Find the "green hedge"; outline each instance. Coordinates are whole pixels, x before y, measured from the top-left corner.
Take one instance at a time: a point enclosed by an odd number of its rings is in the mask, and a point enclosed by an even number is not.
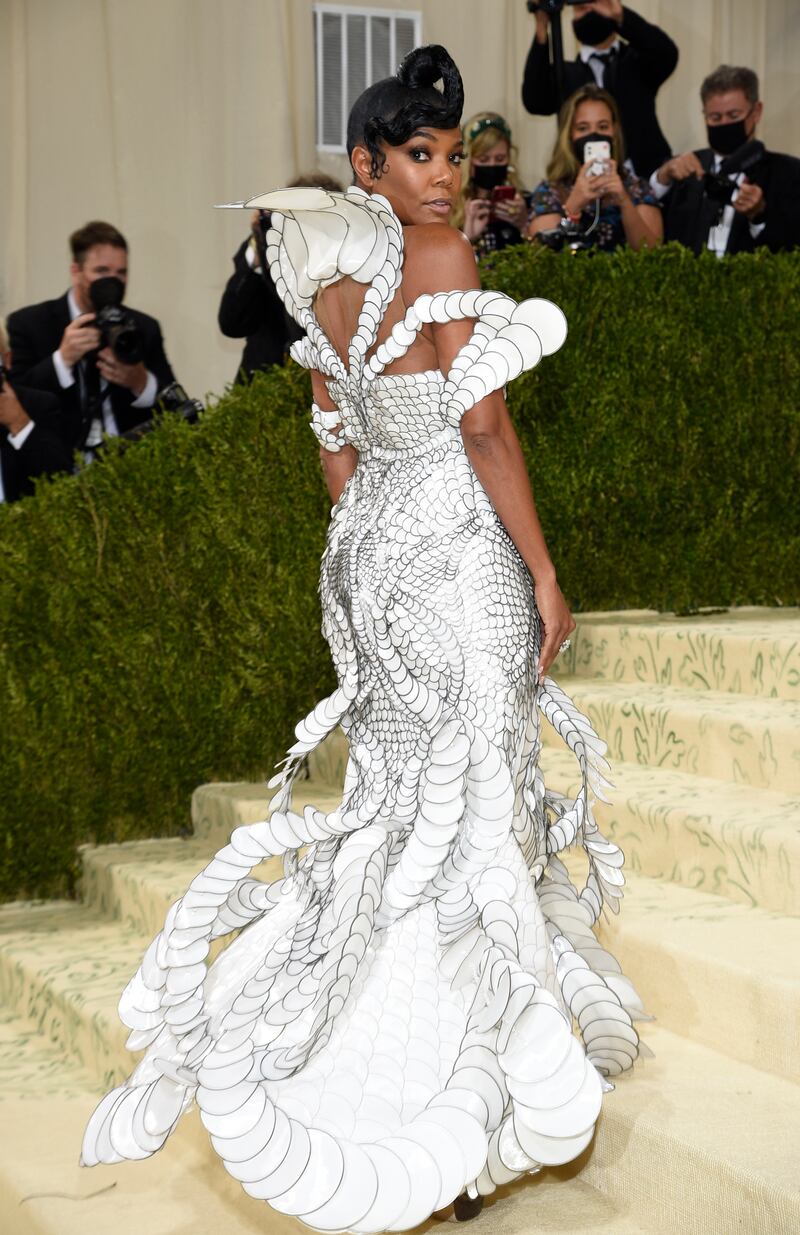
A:
[[[58,894],[72,889],[76,843],[178,833],[188,822],[189,793],[199,782],[261,775],[291,742],[296,721],[334,681],[321,633],[317,577],[328,507],[305,411],[309,402],[307,374],[293,366],[226,395],[195,428],[169,419],[134,448],[101,461],[77,476],[49,484],[33,498],[8,509],[0,519],[0,709],[3,719],[0,895]]]
[[[676,244],[647,255],[624,250],[613,257],[558,256],[537,249],[497,259],[484,282],[517,298],[534,295],[549,298],[565,308],[570,330],[567,346],[511,386],[510,403],[532,476],[537,502],[565,592],[576,609],[649,607],[678,611],[706,605],[796,604],[800,595],[800,363],[797,326],[800,301],[800,254],[696,258]]]
[[[0,897],[70,893],[78,843],[177,833],[187,822],[189,793],[198,782],[263,776],[291,741],[294,723],[333,682],[319,627],[317,572],[328,508],[307,423],[308,376],[292,366],[227,393],[194,429],[169,419],[134,449],[110,455],[78,476],[44,484],[36,497],[0,512],[0,710],[2,728]],[[572,258],[529,249],[495,259],[484,280],[516,297],[543,295],[564,306],[571,326],[568,346],[512,386],[511,407],[529,463],[538,504],[564,590],[575,609],[797,603],[800,596],[799,468],[800,387],[796,340],[800,256],[697,259],[669,247],[654,254]]]

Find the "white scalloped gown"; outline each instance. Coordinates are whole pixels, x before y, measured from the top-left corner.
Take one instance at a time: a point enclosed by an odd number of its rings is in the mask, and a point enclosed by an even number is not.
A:
[[[538,619],[529,575],[469,465],[458,429],[463,412],[564,342],[563,314],[544,300],[517,303],[498,293],[469,292],[420,297],[367,362],[381,320],[402,276],[403,232],[386,199],[351,189],[345,195],[290,189],[249,202],[275,211],[267,251],[276,285],[307,334],[294,357],[325,375],[337,412],[313,411],[313,428],[330,450],[349,440],[359,449],[359,465],[332,514],[321,579],[324,630],[337,670],[339,688],[299,724],[267,821],[238,829],[174,905],[120,1001],[131,1049],[146,1052],[128,1080],[101,1100],[85,1132],[82,1160],[86,1165],[146,1157],[160,1148],[193,1100],[226,1168],[251,1195],[321,1231],[375,1232],[411,1229],[466,1189],[483,1194],[527,1172],[576,1158],[592,1138],[607,1077],[631,1066],[641,1047],[631,1021],[643,1015],[638,996],[591,930],[605,900],[615,911],[622,886],[622,852],[598,833],[590,793],[602,794],[605,744],[552,679],[537,687]],[[292,780],[304,757],[339,724],[350,740],[342,806],[329,814],[291,810]],[[475,318],[475,331],[448,374],[383,375],[385,366],[408,349],[423,322]],[[315,291],[346,274],[368,286],[359,324],[344,365],[321,331],[310,305]],[[545,789],[539,767],[539,712],[549,719],[578,759],[583,785],[574,801]],[[576,843],[585,851],[589,878],[579,894],[557,854]],[[285,878],[267,885],[250,874],[265,857],[284,854]],[[207,966],[210,940],[237,932],[225,950]]]

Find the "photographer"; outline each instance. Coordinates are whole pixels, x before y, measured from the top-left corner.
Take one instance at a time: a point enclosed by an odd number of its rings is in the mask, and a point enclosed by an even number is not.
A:
[[[535,188],[532,195],[533,218],[528,233],[531,238],[539,238],[556,247],[576,241],[573,247],[598,249],[609,253],[624,243],[636,250],[661,244],[663,233],[661,212],[647,182],[633,175],[624,165],[624,149],[617,105],[609,94],[593,85],[587,85],[566,101],[561,115],[558,135],[547,169],[547,179]]]
[[[266,262],[265,239],[270,217],[265,212],[255,211],[251,218],[251,233],[242,243],[233,258],[234,270],[224,290],[218,312],[219,329],[225,337],[247,339],[235,380],[240,384],[249,381],[255,372],[283,363],[290,344],[302,336],[302,331],[284,310],[283,303],[276,291]],[[319,172],[298,177],[289,187],[315,187],[331,192],[342,192],[341,183]]]
[[[523,242],[529,218],[529,198],[520,187],[512,161],[516,154],[509,125],[498,113],[486,111],[473,116],[463,127],[464,149],[467,162],[464,166],[461,189],[452,217],[453,225],[462,230],[470,241],[477,257]]]
[[[610,93],[618,103],[627,154],[637,175],[646,177],[670,155],[670,148],[659,125],[656,113],[656,96],[660,87],[674,71],[678,61],[678,50],[672,39],[657,26],[646,21],[618,0],[595,0],[591,3],[569,3],[575,37],[581,45],[579,57],[563,65],[564,96],[557,98],[556,75],[548,46],[550,17],[547,8],[558,10],[563,6],[551,0],[543,0],[536,6],[536,32],[526,61],[522,90],[523,104],[531,114],[544,116],[556,114],[565,99],[587,83],[594,84]]]
[[[52,425],[57,422],[60,406],[56,397],[39,391],[13,389],[8,378],[11,358],[4,327],[0,321],[0,503],[15,501],[34,492],[34,479],[44,474],[71,470],[71,456]]]
[[[59,434],[68,450],[82,449],[91,454],[101,442],[103,433],[116,436],[151,419],[158,392],[175,380],[165,355],[159,322],[140,311],[120,307],[128,279],[128,244],[118,229],[97,220],[86,225],[71,235],[71,289],[60,298],[17,310],[9,316],[8,327],[12,356],[11,383],[54,394],[60,401]]]
[[[721,66],[703,81],[700,91],[709,147],[668,159],[650,179],[655,196],[664,199],[666,239],[680,242],[697,253],[707,248],[719,257],[764,247],[774,252],[792,249],[800,242],[800,159],[768,151],[754,136],[763,112],[757,75],[749,68]]]

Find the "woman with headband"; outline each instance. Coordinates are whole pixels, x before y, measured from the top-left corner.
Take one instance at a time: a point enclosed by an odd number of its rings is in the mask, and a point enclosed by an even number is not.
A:
[[[510,128],[504,118],[495,112],[485,111],[475,115],[463,125],[464,147],[467,162],[462,174],[462,185],[452,219],[454,225],[462,230],[471,242],[477,257],[523,242],[529,219],[529,199],[520,186],[512,160],[516,155]]]
[[[131,1048],[145,1052],[131,1077],[103,1098],[86,1128],[82,1160],[86,1165],[146,1157],[158,1149],[193,1102],[226,1168],[250,1195],[322,1232],[409,1230],[454,1203],[456,1218],[470,1217],[499,1185],[577,1157],[591,1142],[608,1078],[631,1066],[641,1047],[632,1021],[643,1014],[636,992],[592,932],[604,903],[617,908],[623,853],[596,828],[591,801],[605,786],[604,743],[547,672],[574,625],[556,578],[501,390],[566,340],[564,315],[551,303],[481,291],[470,244],[448,222],[460,188],[462,83],[457,68],[443,47],[413,50],[395,75],[368,88],[351,112],[348,141],[355,182],[343,195],[310,188],[278,190],[236,205],[272,212],[266,253],[276,288],[306,335],[292,353],[311,373],[313,425],[333,506],[320,583],[323,624],[339,686],[303,720],[278,776],[269,820],[238,828],[174,905],[119,1002]],[[292,808],[292,790],[307,758],[340,725],[350,748],[341,803],[332,811]],[[578,760],[580,782],[574,799],[546,788],[539,765],[541,714],[549,719]],[[582,891],[574,887],[558,853],[580,845],[590,873]],[[281,857],[269,883],[251,874],[265,859]],[[208,965],[211,942],[229,936],[228,946]]]

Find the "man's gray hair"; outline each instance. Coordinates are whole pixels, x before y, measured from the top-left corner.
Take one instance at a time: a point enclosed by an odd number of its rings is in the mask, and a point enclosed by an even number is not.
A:
[[[700,88],[701,100],[704,106],[710,97],[731,92],[737,90],[743,91],[751,107],[759,101],[759,84],[757,74],[749,68],[726,65],[721,65],[704,79]]]

